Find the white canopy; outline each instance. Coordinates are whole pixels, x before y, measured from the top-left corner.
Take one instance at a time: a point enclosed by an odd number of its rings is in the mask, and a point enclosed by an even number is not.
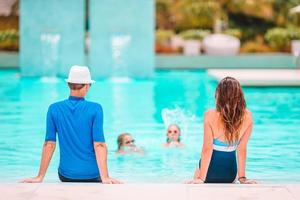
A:
[[[300,13],[300,5],[299,5],[295,7],[291,9],[290,8],[290,13]]]

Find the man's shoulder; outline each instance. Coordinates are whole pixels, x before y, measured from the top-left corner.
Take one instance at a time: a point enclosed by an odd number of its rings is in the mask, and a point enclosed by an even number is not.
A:
[[[49,109],[54,109],[61,105],[65,104],[66,100],[60,100],[62,101],[58,101],[53,103],[49,105]]]
[[[98,102],[88,101],[86,100],[85,102],[90,106],[95,107],[93,108],[98,108],[102,110],[102,108],[101,104],[97,103]]]

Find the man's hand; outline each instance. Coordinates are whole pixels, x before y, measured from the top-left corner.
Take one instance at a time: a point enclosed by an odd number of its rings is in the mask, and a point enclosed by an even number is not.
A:
[[[21,183],[41,183],[43,180],[43,178],[38,176],[36,177],[30,178],[22,180]]]
[[[42,182],[45,175],[50,162],[56,146],[56,142],[54,141],[46,141],[43,146],[42,155],[38,176],[31,178],[26,179],[20,182],[27,183],[38,183]]]
[[[100,176],[101,174],[101,179],[103,184],[120,184],[121,182],[115,179],[111,178],[109,178],[107,166],[107,148],[105,143],[103,142],[94,142],[94,146],[96,157],[97,162],[99,170]]]
[[[122,182],[112,178],[103,178],[102,181],[103,184],[122,184]]]

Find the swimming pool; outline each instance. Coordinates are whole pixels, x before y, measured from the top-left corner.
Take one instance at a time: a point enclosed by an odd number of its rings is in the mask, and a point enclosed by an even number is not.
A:
[[[157,71],[153,79],[129,81],[119,80],[100,80],[92,86],[87,98],[94,101],[101,103],[104,109],[105,135],[109,150],[108,161],[109,170],[111,176],[130,183],[141,182],[165,183],[182,182],[191,178],[198,162],[202,143],[203,132],[202,128],[203,114],[205,110],[214,106],[214,92],[217,82],[204,71]],[[41,149],[44,138],[45,122],[45,116],[48,106],[53,102],[64,99],[68,96],[68,89],[63,79],[19,78],[17,70],[1,70],[0,75],[0,182],[14,182],[29,176],[35,176],[39,166]],[[300,88],[283,88],[244,88],[248,107],[253,113],[255,124],[248,151],[247,176],[265,182],[300,182]],[[178,110],[186,117],[174,120],[183,119],[184,132],[181,139],[187,148],[181,149],[165,149],[161,146],[165,141],[165,128],[161,114],[163,109]],[[146,155],[119,156],[114,153],[117,147],[116,140],[118,134],[125,131],[133,134],[137,144],[145,149]],[[56,152],[45,179],[46,182],[57,182],[58,148]]]

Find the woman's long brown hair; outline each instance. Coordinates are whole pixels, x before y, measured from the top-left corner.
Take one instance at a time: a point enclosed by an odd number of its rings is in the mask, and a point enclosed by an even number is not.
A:
[[[240,129],[243,122],[245,112],[246,108],[246,104],[241,86],[239,82],[234,78],[230,77],[226,77],[220,81],[216,89],[215,98],[216,96],[216,110],[220,113],[221,119],[224,125],[225,133],[225,139],[230,145],[239,140]]]

